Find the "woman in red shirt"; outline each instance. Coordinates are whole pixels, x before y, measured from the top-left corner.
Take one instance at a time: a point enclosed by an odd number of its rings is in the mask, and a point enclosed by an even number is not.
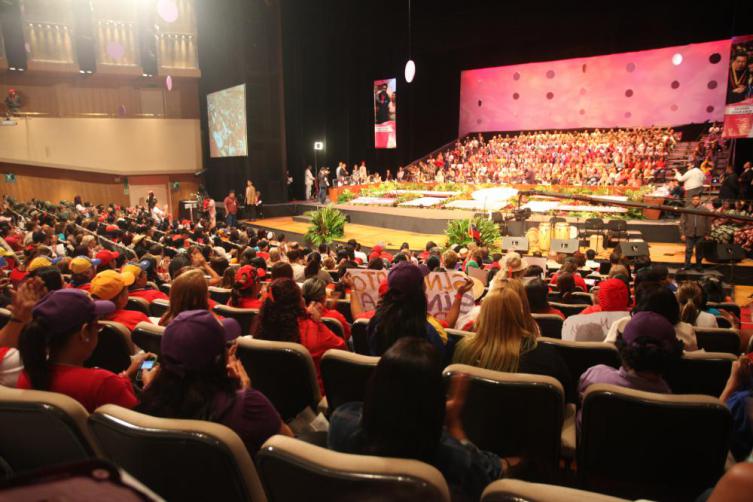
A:
[[[17,384],[18,388],[51,391],[65,394],[77,400],[90,412],[105,404],[114,404],[132,409],[138,402],[133,390],[131,379],[147,354],[136,356],[127,370],[118,375],[103,369],[84,367],[84,362],[89,359],[97,344],[99,327],[98,320],[115,312],[115,305],[109,301],[95,301],[86,293],[77,289],[63,289],[47,294],[33,309],[31,322],[22,333],[19,342],[19,348],[24,367]]]
[[[347,350],[345,341],[330,331],[321,321],[323,305],[315,301],[306,308],[299,286],[291,279],[276,279],[271,283],[267,291],[267,295],[252,332],[256,338],[275,341],[292,342],[301,344],[307,348],[311,355],[317,372],[317,378],[321,392],[324,393],[319,367],[320,359],[328,349],[338,349]]]
[[[321,312],[321,316],[338,320],[343,327],[343,334],[346,341],[351,337],[351,327],[343,314],[336,310],[328,308],[326,304],[326,283],[320,279],[314,277],[306,280],[302,286],[302,294],[307,306],[316,303],[322,304],[323,308]]]
[[[235,276],[231,296],[228,301],[228,305],[233,307],[242,308],[257,309],[261,308],[262,303],[259,299],[259,292],[258,273],[257,269],[250,265],[244,265],[237,270]]]

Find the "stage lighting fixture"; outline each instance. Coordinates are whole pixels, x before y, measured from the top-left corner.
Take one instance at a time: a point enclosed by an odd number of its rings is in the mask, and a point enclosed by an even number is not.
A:
[[[404,74],[406,82],[410,84],[413,80],[416,72],[415,64],[413,60],[408,60],[405,66]]]
[[[320,141],[315,141],[314,144],[314,150],[316,151],[320,151],[324,150],[324,142]]]
[[[672,61],[673,65],[678,66],[683,62],[683,58],[682,54],[678,53],[675,53],[672,57]]]

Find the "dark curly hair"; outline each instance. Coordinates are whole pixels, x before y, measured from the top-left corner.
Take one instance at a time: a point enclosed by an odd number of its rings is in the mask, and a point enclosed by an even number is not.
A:
[[[301,290],[294,280],[286,278],[281,278],[273,281],[269,286],[268,294],[256,319],[252,332],[255,337],[259,339],[300,343],[300,334],[298,324],[298,319],[306,315]]]
[[[646,371],[663,374],[682,357],[683,343],[676,339],[674,343],[671,347],[666,347],[655,339],[647,336],[642,336],[638,338],[632,343],[625,342],[620,333],[616,341],[616,345],[623,365],[637,372]]]

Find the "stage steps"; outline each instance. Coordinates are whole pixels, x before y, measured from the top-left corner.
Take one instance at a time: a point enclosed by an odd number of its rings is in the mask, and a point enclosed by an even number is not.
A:
[[[292,217],[293,221],[296,222],[310,224],[312,220],[313,219],[309,216],[305,215],[297,215]]]

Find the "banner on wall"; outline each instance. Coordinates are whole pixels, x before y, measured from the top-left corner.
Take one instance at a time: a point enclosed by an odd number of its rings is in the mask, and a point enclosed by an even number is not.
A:
[[[375,143],[375,148],[386,149],[396,149],[396,77],[391,79],[375,80],[373,89],[374,101],[374,113],[375,123],[374,127]]]
[[[727,138],[746,138],[753,137],[753,35],[733,37],[731,44],[724,121],[723,136]]]

